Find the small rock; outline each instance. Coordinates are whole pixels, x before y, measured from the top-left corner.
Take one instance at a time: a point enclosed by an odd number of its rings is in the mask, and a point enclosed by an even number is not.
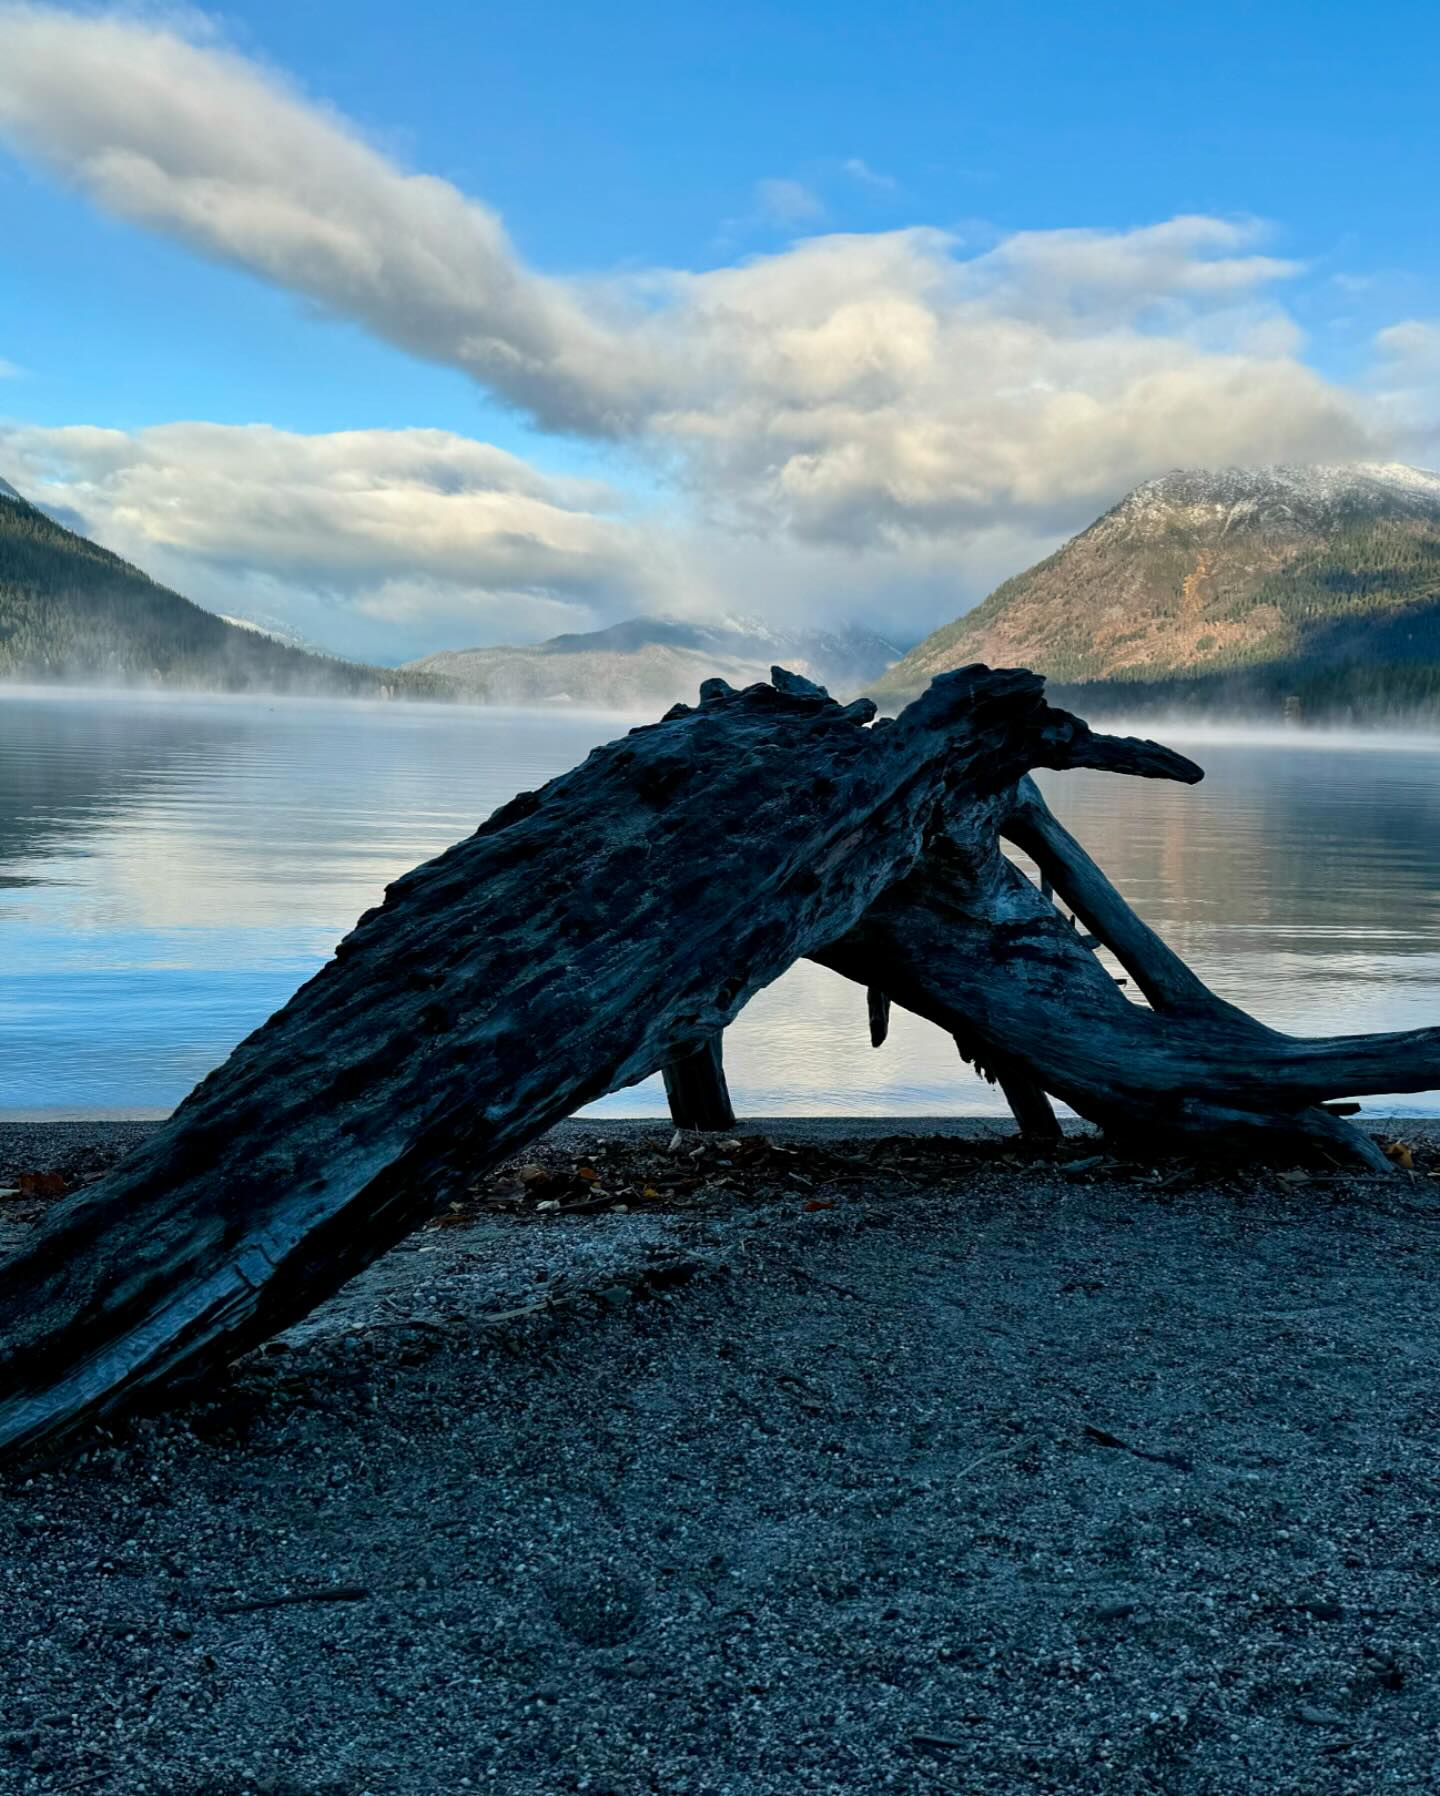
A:
[[[1327,1621],[1338,1620],[1344,1615],[1343,1606],[1333,1598],[1317,1595],[1301,1598],[1298,1607],[1317,1619]]]

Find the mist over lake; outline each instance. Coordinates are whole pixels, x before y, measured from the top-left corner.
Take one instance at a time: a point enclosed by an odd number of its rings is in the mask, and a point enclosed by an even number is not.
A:
[[[389,880],[461,838],[515,792],[542,784],[641,719],[601,713],[11,691],[0,702],[0,1114],[163,1114],[314,971]],[[1440,1012],[1440,737],[1334,736],[1181,729],[1145,729],[1188,750],[1208,771],[1197,789],[1086,773],[1044,776],[1047,798],[1137,908],[1219,992],[1283,1029],[1322,1034],[1428,1026]],[[756,998],[727,1036],[727,1071],[741,1114],[1008,1114],[996,1091],[970,1074],[944,1033],[898,1010],[885,1047],[869,1048],[862,990],[805,962]],[[659,1079],[607,1097],[598,1113],[664,1115]],[[1366,1100],[1370,1113],[1440,1114],[1440,1093]]]

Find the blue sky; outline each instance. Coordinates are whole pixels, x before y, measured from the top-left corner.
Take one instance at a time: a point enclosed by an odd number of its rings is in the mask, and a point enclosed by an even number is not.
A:
[[[542,634],[655,607],[826,612],[917,632],[954,613],[1150,473],[1187,461],[1427,456],[1440,380],[1435,214],[1437,14],[1422,6],[658,6],[417,9],[398,30],[393,5],[238,5],[217,16],[0,11],[0,357],[16,371],[0,385],[0,473],[74,511],[93,532],[216,608],[279,618],[332,645],[389,659],[447,643]],[[429,176],[505,222],[499,249],[461,216],[407,178]],[[369,262],[411,234],[414,253],[373,281]],[[271,428],[265,437],[178,433],[179,425]],[[467,317],[452,296],[493,286],[500,297]],[[260,167],[249,146],[276,143],[289,146]]]

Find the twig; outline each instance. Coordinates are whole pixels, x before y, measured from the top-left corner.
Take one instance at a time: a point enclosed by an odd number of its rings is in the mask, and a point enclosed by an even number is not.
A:
[[[1087,1438],[1104,1447],[1121,1449],[1136,1457],[1152,1462],[1167,1465],[1183,1471],[1193,1471],[1193,1462],[1185,1455],[1151,1451],[1137,1447],[1102,1429],[1086,1424],[1082,1430]]]
[[[954,1475],[957,1481],[967,1477],[985,1463],[1012,1455],[1021,1450],[1029,1443],[1023,1439],[1003,1447],[991,1450],[977,1457]]]
[[[352,1584],[340,1584],[307,1591],[269,1595],[217,1605],[217,1614],[230,1615],[307,1603],[367,1601],[371,1594],[367,1588]]]

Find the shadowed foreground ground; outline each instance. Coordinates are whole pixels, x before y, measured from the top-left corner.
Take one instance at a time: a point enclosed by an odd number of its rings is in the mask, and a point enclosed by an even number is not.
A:
[[[567,1125],[538,1150],[526,1179],[487,1177],[467,1210],[415,1238],[203,1403],[91,1444],[83,1460],[0,1477],[0,1791],[371,1796],[860,1792],[1233,1793],[1432,1791],[1440,1784],[1440,1302],[1440,1180],[1424,1129],[1400,1124],[1418,1171],[1395,1181],[1200,1177],[1182,1165],[1119,1167],[1073,1141],[1065,1165],[1032,1165],[960,1138],[882,1142],[879,1126],[763,1124],[771,1144],[664,1154],[658,1125]],[[94,1169],[125,1134],[0,1129],[0,1167]],[[33,1224],[35,1181],[0,1205],[9,1240]]]

